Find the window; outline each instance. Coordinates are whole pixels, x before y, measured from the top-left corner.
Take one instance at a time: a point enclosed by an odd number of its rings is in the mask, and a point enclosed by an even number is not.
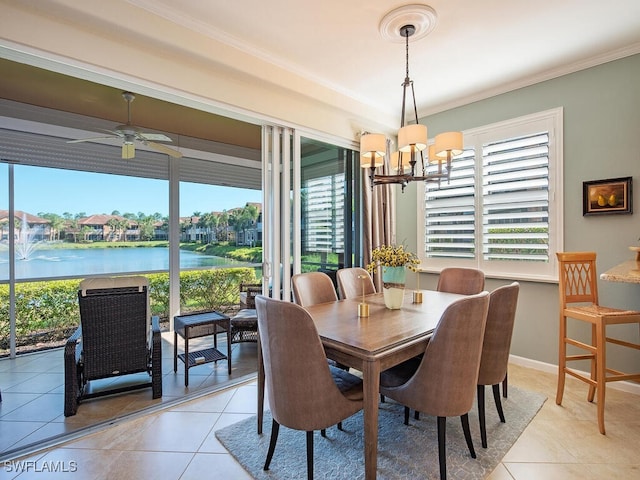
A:
[[[450,182],[422,184],[419,191],[421,223],[418,244],[423,246],[421,253],[422,267],[430,271],[437,271],[448,266],[480,268],[489,276],[516,278],[544,281],[553,281],[557,279],[555,252],[562,249],[562,197],[559,193],[562,176],[562,110],[561,108],[475,129],[465,132],[465,151],[453,161]]]

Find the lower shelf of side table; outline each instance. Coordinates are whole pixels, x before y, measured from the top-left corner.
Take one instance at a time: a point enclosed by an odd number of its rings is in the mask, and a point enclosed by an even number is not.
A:
[[[188,357],[188,364],[185,358],[185,353],[178,354],[178,358],[187,364],[187,367],[190,368],[194,366],[208,363],[213,362],[220,360],[227,359],[227,356],[222,353],[216,348],[209,348],[193,352],[189,352]]]

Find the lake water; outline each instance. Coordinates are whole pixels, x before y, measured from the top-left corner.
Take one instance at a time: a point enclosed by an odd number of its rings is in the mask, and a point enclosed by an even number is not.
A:
[[[78,277],[89,275],[133,272],[168,271],[169,267],[169,248],[158,248],[138,247],[134,248],[76,249],[36,249],[27,260],[17,260],[16,265],[16,279],[24,279],[73,276]],[[249,264],[230,259],[180,250],[180,269],[223,267],[245,266]],[[0,253],[0,280],[8,280],[9,274],[8,251],[3,249]]]

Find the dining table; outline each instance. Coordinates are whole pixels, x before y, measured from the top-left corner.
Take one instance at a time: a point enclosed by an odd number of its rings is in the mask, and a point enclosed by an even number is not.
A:
[[[394,310],[386,308],[382,292],[361,297],[305,307],[314,322],[328,358],[357,370],[362,373],[364,404],[364,463],[366,480],[374,480],[377,474],[378,428],[378,411],[380,372],[424,352],[430,337],[448,306],[466,296],[422,289],[422,303],[412,303],[413,290],[405,290],[403,307]],[[258,406],[257,411],[258,433],[262,433],[264,405],[264,384],[265,378],[260,345],[258,341]],[[358,317],[358,305],[363,302],[369,304],[369,317]]]

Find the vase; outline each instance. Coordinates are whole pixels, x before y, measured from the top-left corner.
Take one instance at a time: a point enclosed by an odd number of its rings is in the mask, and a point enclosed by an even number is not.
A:
[[[387,267],[383,266],[382,269],[383,291],[385,306],[389,309],[400,309],[402,306],[404,298],[404,291],[406,280],[406,269],[404,266],[400,267]]]

